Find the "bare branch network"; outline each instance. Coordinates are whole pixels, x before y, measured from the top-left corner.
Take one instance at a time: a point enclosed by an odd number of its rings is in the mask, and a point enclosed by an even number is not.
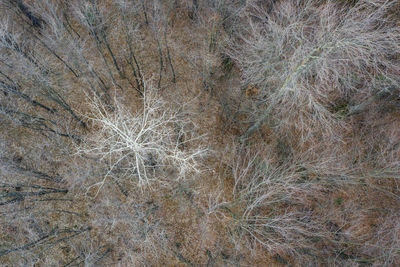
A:
[[[149,185],[154,182],[166,184],[170,181],[184,179],[188,173],[195,173],[200,171],[200,160],[208,152],[204,142],[204,137],[195,133],[196,126],[184,113],[185,105],[180,108],[170,106],[151,85],[147,84],[143,97],[142,107],[133,113],[117,99],[115,99],[115,108],[113,112],[96,97],[89,100],[92,113],[88,118],[97,130],[95,135],[88,137],[78,149],[78,153],[93,156],[99,157],[108,163],[109,170],[102,182],[95,185],[102,185],[108,177],[118,173],[118,178],[123,177],[132,180],[140,186]]]

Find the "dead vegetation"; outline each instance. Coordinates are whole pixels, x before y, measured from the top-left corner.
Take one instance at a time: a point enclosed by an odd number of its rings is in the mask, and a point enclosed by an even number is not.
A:
[[[320,0],[290,1],[223,0],[57,1],[1,0],[0,8],[0,264],[7,266],[397,266],[400,261],[400,160],[400,88],[400,47],[399,2],[394,0],[325,1]]]

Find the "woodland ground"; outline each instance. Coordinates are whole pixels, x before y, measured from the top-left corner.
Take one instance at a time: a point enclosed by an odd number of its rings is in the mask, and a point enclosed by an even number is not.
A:
[[[293,0],[169,0],[118,0],[62,1],[0,0],[0,266],[400,266],[400,3],[393,0]]]

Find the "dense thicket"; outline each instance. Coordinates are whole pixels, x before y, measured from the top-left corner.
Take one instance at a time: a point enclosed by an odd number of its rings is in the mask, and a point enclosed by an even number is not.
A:
[[[0,264],[7,266],[389,266],[397,266],[400,261],[400,77],[400,3],[396,0],[358,0],[352,1],[314,0],[114,0],[84,0],[62,1],[0,0]]]

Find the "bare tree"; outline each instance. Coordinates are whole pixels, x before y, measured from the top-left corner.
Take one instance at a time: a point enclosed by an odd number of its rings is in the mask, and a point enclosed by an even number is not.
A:
[[[99,156],[109,164],[110,170],[102,182],[96,184],[102,186],[107,178],[115,172],[120,172],[129,179],[132,179],[141,186],[150,184],[156,181],[163,183],[184,178],[188,172],[199,171],[199,161],[207,150],[201,143],[202,136],[196,136],[194,124],[178,109],[171,107],[160,97],[155,89],[148,85],[144,94],[142,107],[133,113],[116,100],[116,108],[115,112],[110,112],[96,99],[90,100],[93,115],[89,115],[89,120],[93,122],[99,129],[98,133],[85,141],[83,146],[78,149],[79,153],[90,155]]]
[[[348,97],[359,91],[366,97],[387,88],[372,86],[382,78],[397,86],[399,80],[394,74],[399,70],[394,60],[398,55],[400,33],[388,14],[392,8],[398,7],[396,1],[359,1],[353,7],[345,9],[330,1],[321,6],[314,1],[284,1],[274,5],[272,10],[267,7],[250,2],[249,8],[247,12],[248,24],[240,36],[237,45],[233,46],[231,55],[237,59],[243,71],[244,82],[255,86],[259,89],[258,100],[260,109],[255,111],[254,122],[242,136],[246,138],[256,131],[264,123],[273,117],[276,122],[272,124],[281,129],[281,134],[288,134],[289,128],[300,133],[304,142],[314,132],[321,132],[332,137],[334,129],[340,127],[340,122],[330,108],[331,103],[340,97]]]

